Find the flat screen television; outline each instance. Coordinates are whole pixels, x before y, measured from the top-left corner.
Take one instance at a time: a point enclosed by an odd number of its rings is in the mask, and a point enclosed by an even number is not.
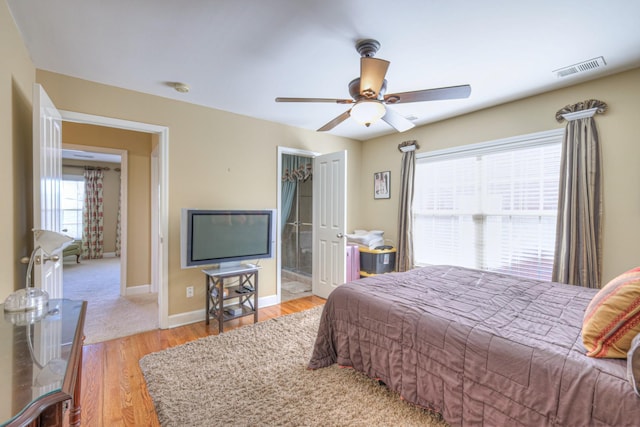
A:
[[[241,261],[272,258],[274,255],[276,210],[213,210],[191,209],[183,208],[181,218],[181,267],[185,268],[214,265],[218,264],[221,268],[240,265]]]

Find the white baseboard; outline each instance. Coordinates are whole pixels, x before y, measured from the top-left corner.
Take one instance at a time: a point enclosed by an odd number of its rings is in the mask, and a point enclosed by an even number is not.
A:
[[[130,287],[125,287],[126,291],[125,292],[127,296],[143,294],[152,292],[151,291],[151,287],[150,283],[145,285],[141,285]]]
[[[276,305],[280,303],[280,299],[275,295],[259,298],[259,307],[266,307]]]
[[[206,310],[202,309],[199,310],[172,315],[168,316],[168,328],[173,328],[186,325],[193,323],[199,322],[205,320],[204,311]]]
[[[107,252],[103,253],[103,258],[115,258],[116,256],[115,252]]]
[[[205,311],[204,308],[199,310],[172,315],[168,316],[168,328],[173,328],[199,322],[205,320]],[[278,299],[276,295],[264,297],[258,299],[258,307],[261,308],[275,305],[279,303]]]

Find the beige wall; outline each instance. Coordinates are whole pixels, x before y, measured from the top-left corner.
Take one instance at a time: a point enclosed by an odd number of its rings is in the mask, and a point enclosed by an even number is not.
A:
[[[365,142],[360,142],[280,125],[203,107],[90,82],[44,71],[37,71],[36,77],[60,109],[167,126],[170,130],[169,163],[169,315],[200,309],[205,298],[200,270],[182,270],[179,265],[179,233],[180,207],[225,208],[276,208],[276,146],[283,146],[325,153],[345,149],[349,152],[348,174],[349,210],[348,228],[384,229],[386,237],[396,241],[398,179],[400,160],[397,144],[407,139],[417,139],[424,151],[558,128],[553,115],[561,106],[596,97],[610,104],[610,111],[597,118],[603,142],[603,158],[605,171],[604,276],[606,281],[623,270],[637,265],[634,243],[640,236],[640,192],[636,189],[640,176],[640,169],[634,167],[640,148],[632,126],[639,112],[637,104],[640,80],[640,70],[631,71],[484,110],[463,116]],[[27,253],[27,231],[30,227],[30,194],[29,147],[23,142],[31,140],[30,115],[33,68],[4,3],[0,11],[0,53],[5,60],[0,66],[0,77],[6,83],[0,87],[0,119],[2,142],[13,155],[3,157],[4,167],[0,167],[2,191],[14,200],[12,212],[0,212],[0,228],[8,237],[0,241],[0,261],[10,277],[0,287],[6,292],[15,286],[23,269],[13,261]],[[372,200],[373,172],[391,169],[391,199]],[[275,260],[263,262],[260,296],[275,294]],[[185,299],[185,286],[196,285],[196,299]]]
[[[5,2],[1,1],[0,6],[0,80],[0,144],[3,154],[0,158],[0,192],[7,208],[0,210],[0,269],[2,276],[0,283],[0,301],[4,301],[8,294],[19,288],[24,286],[25,267],[17,261],[22,257],[29,254],[32,243],[32,235],[30,231],[32,227],[31,147],[32,133],[32,87],[35,80],[35,70]]]
[[[169,127],[169,234],[168,239],[169,263],[169,315],[197,310],[204,308],[204,280],[200,269],[180,269],[180,211],[183,207],[206,208],[277,208],[277,147],[282,146],[325,153],[343,150],[348,150],[348,193],[354,195],[359,193],[361,142],[281,125],[204,107],[90,82],[44,71],[38,69],[37,78],[59,109],[160,125]],[[265,260],[260,275],[260,297],[274,295],[276,291],[276,260]],[[360,213],[359,204],[350,202],[348,224],[352,228]],[[186,286],[195,286],[195,298],[187,299],[185,293]]]
[[[114,169],[120,168],[120,163],[109,163],[90,161],[84,161],[68,159],[63,159],[63,177],[70,175],[81,177],[85,174],[82,166],[102,167],[110,169],[103,171],[103,245],[104,253],[111,253],[115,252],[116,242],[117,218],[120,188],[120,173]],[[68,167],[71,165],[81,166],[82,167]]]
[[[385,229],[385,236],[397,244],[397,212],[401,153],[397,149],[398,144],[407,140],[417,140],[422,152],[487,141],[564,127],[555,120],[555,112],[566,105],[593,98],[606,102],[610,108],[605,114],[595,116],[602,143],[604,186],[603,275],[604,283],[623,271],[640,265],[636,242],[640,240],[640,168],[636,167],[640,155],[640,140],[637,129],[637,122],[640,115],[640,68],[630,71],[491,108],[448,120],[428,125],[400,134],[395,134],[364,142],[361,179],[363,191],[360,201],[363,208],[363,222],[358,226],[367,229]],[[372,200],[373,182],[372,176],[375,171],[391,170],[391,200]]]
[[[35,80],[35,70],[10,14],[5,1],[1,1],[0,6],[0,146],[2,152],[0,159],[0,192],[5,208],[0,210],[0,302],[4,302],[5,298],[13,291],[24,286],[26,267],[18,262],[21,257],[29,254],[32,240],[31,201],[31,184],[32,87]],[[13,377],[13,363],[0,363],[0,378],[9,379]],[[10,380],[0,382],[0,396],[10,396],[14,384]],[[4,397],[0,402],[0,413],[4,414],[11,413],[13,401]],[[10,346],[14,335],[5,333],[0,336],[1,346]]]
[[[150,158],[152,143],[151,134],[120,129],[68,122],[63,122],[63,144],[101,147],[126,150],[128,155],[128,164],[127,239],[127,287],[131,287],[150,284],[151,280],[150,267],[150,237],[151,225],[150,192],[151,179]]]

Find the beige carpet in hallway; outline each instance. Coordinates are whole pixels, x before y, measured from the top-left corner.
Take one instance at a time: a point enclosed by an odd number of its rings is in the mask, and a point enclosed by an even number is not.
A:
[[[120,296],[120,258],[106,258],[97,260],[81,260],[79,264],[69,261],[65,261],[63,269],[63,298],[88,301],[84,332],[86,336],[85,344],[101,342],[159,328],[158,315],[157,293],[148,293],[124,297]]]

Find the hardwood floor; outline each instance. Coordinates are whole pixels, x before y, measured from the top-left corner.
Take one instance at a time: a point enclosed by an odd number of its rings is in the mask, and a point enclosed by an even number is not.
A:
[[[131,336],[100,343],[85,345],[83,349],[83,364],[81,398],[82,426],[159,426],[153,403],[148,393],[145,381],[138,363],[144,355],[178,345],[210,335],[218,335],[217,323],[213,321],[207,326],[204,321],[171,329],[150,331]],[[259,321],[290,314],[324,304],[324,299],[312,296],[285,302],[279,305],[259,309]],[[253,324],[253,316],[249,316],[225,323],[225,333],[240,326]]]

